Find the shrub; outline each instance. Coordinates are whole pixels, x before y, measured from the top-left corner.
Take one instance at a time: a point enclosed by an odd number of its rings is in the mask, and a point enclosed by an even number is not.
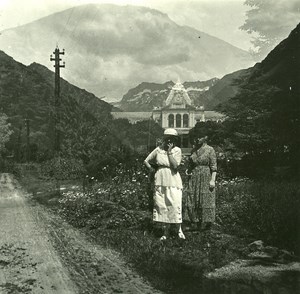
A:
[[[300,203],[299,186],[298,182],[282,182],[280,183],[269,181],[256,182],[245,179],[236,179],[229,181],[224,181],[218,184],[218,188],[217,207],[219,220],[228,228],[233,229],[239,234],[243,230],[248,230],[255,238],[262,239],[275,245],[286,248],[293,251],[299,252],[298,244],[299,238],[297,227],[299,223],[299,207]]]
[[[41,164],[41,174],[43,177],[50,178],[55,178],[60,180],[73,179],[77,179],[82,178],[85,173],[85,169],[83,163],[80,159],[72,158],[67,158],[57,157],[59,158],[54,158],[45,162]]]

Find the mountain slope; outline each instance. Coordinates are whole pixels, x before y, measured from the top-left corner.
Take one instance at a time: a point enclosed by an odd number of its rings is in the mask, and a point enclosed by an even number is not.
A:
[[[152,81],[156,83],[163,83],[164,81],[181,79],[186,81],[205,80],[216,77],[221,77],[226,74],[253,65],[253,60],[248,53],[229,44],[219,39],[189,27],[179,26],[166,15],[156,10],[135,6],[120,6],[105,4],[101,5],[89,4],[62,11],[26,25],[1,32],[0,45],[3,50],[26,65],[35,62],[43,64],[50,68],[53,66],[49,60],[49,56],[53,51],[57,43],[67,51],[63,58],[66,62],[66,67],[62,72],[63,77],[72,83],[84,88],[100,97],[104,95],[120,99],[130,88],[144,81]]]
[[[221,103],[225,102],[236,95],[239,91],[240,85],[248,76],[251,72],[252,68],[248,68],[250,69],[245,69],[234,72],[226,75],[220,79],[209,89],[201,95],[198,99],[204,105],[206,109],[214,109]]]

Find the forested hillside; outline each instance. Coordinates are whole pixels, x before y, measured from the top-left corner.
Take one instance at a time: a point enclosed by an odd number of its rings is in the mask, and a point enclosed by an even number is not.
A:
[[[24,157],[24,150],[27,143],[27,133],[29,130],[29,140],[31,152],[31,159],[38,157],[45,157],[49,156],[53,145],[53,128],[54,100],[54,73],[43,66],[35,63],[28,66],[23,65],[1,51],[0,54],[0,73],[1,77],[0,84],[0,99],[1,111],[7,115],[12,126],[13,134],[8,149],[13,150],[14,154],[17,159]],[[70,84],[61,78],[61,84],[62,118],[60,128],[64,130],[62,139],[65,143],[63,147],[71,146],[79,152],[83,152],[88,141],[87,136],[94,132],[102,130],[111,118],[110,113],[112,106],[107,103],[102,101],[92,94],[88,92]]]

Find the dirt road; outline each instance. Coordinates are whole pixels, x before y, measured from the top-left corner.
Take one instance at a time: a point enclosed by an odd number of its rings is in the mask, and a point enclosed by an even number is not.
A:
[[[0,174],[0,293],[6,294],[15,293],[62,293],[85,293],[89,294],[100,293],[160,293],[149,285],[126,265],[118,254],[111,250],[105,249],[87,240],[85,236],[62,220],[59,216],[51,214],[47,210],[31,201],[13,176],[8,174]]]

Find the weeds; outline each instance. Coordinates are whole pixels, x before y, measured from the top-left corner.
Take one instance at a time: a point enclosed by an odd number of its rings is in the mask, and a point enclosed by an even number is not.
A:
[[[252,181],[246,178],[239,178],[219,181],[217,188],[217,221],[221,226],[221,231],[214,231],[209,233],[185,232],[187,240],[182,242],[176,238],[169,238],[163,243],[158,240],[159,228],[153,226],[149,200],[151,189],[148,176],[143,169],[135,167],[131,169],[120,164],[114,172],[99,179],[87,177],[88,184],[83,188],[71,190],[67,189],[55,202],[59,213],[75,226],[82,227],[102,245],[117,249],[129,263],[134,265],[140,273],[149,279],[155,287],[169,293],[198,293],[202,286],[202,280],[203,274],[222,266],[237,258],[246,257],[249,240],[261,239],[271,244],[297,252],[297,228],[299,201],[299,184],[294,182],[280,182],[282,183]]]

